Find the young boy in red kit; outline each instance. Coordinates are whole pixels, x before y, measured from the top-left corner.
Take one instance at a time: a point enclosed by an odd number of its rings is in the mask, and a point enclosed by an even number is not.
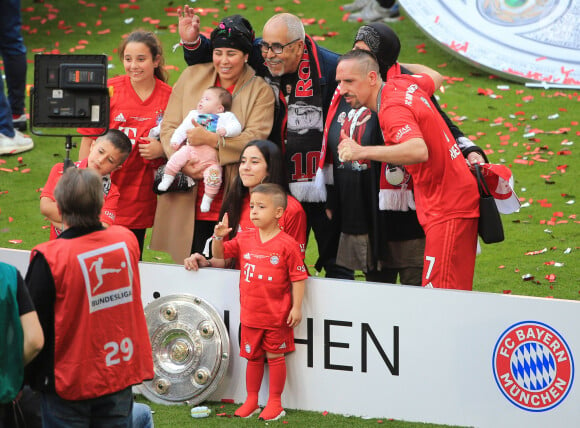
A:
[[[119,169],[131,151],[132,147],[130,139],[122,132],[113,128],[105,134],[99,137],[92,143],[88,157],[81,161],[75,163],[76,168],[91,168],[98,172],[103,178],[104,203],[101,215],[101,221],[104,227],[108,227],[114,223],[120,194],[116,186],[110,182],[110,173]],[[58,210],[54,195],[54,190],[63,173],[63,163],[58,163],[53,166],[40,196],[40,211],[51,222],[50,239],[56,239],[62,231],[62,217]]]
[[[214,266],[223,268],[226,258],[237,258],[240,267],[241,337],[240,355],[248,359],[246,375],[247,400],[234,414],[245,419],[259,412],[259,418],[268,421],[278,419],[286,415],[280,401],[286,378],[286,367],[285,354],[295,350],[293,330],[302,320],[301,307],[307,274],[298,245],[294,239],[279,228],[278,223],[286,207],[287,201],[286,192],[278,185],[269,183],[256,186],[251,192],[250,203],[251,219],[255,226],[255,230],[240,232],[230,241],[222,241],[230,231],[227,215],[215,226],[212,248],[214,258],[208,260],[197,252],[184,261],[185,268],[196,270],[200,267]],[[261,412],[258,403],[258,395],[264,371],[264,353],[268,361],[270,375],[268,404]]]

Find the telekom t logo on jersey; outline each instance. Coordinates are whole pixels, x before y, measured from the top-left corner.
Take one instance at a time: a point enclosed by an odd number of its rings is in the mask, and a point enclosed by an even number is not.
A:
[[[250,279],[253,278],[255,269],[256,266],[254,264],[246,263],[243,270],[244,272],[245,280],[246,282],[250,282]]]
[[[123,304],[132,301],[132,287],[133,273],[128,249],[125,242],[121,242],[90,251],[77,256],[84,279],[89,306],[91,312]]]

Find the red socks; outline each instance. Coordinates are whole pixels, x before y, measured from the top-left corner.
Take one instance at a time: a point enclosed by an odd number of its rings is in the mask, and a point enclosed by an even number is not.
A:
[[[260,411],[258,404],[258,395],[262,381],[264,370],[264,357],[253,360],[248,360],[246,372],[246,380],[247,398],[244,404],[235,411],[234,415],[244,418],[247,418]]]
[[[281,356],[273,359],[268,359],[268,363],[270,372],[269,385],[269,398],[266,406],[259,416],[260,419],[269,420],[276,420],[286,415],[281,405],[281,395],[284,388],[286,377],[286,366],[285,357]]]
[[[268,359],[270,373],[269,384],[269,397],[267,405],[260,414],[258,418],[268,421],[278,419],[286,415],[281,403],[281,395],[284,388],[286,377],[286,367],[285,356]],[[235,416],[247,418],[259,412],[258,399],[258,394],[262,381],[264,370],[264,358],[259,358],[254,360],[248,360],[246,372],[246,380],[247,398],[244,404],[235,411]]]

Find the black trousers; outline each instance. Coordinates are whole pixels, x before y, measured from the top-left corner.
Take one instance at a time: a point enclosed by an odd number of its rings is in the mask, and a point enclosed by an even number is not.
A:
[[[307,219],[307,238],[309,237],[311,229],[313,231],[318,248],[319,257],[314,267],[318,271],[325,270],[325,276],[329,278],[346,279],[354,280],[354,271],[336,264],[336,256],[339,242],[340,232],[337,222],[329,219],[325,213],[326,203],[302,202],[302,206],[305,211]]]

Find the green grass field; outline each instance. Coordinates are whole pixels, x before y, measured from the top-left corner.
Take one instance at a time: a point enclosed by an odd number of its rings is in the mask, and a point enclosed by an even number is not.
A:
[[[516,181],[516,189],[524,204],[520,212],[503,217],[506,239],[502,244],[482,245],[482,253],[477,257],[474,290],[576,300],[580,299],[580,271],[578,267],[579,223],[577,216],[578,168],[580,164],[576,147],[580,133],[580,93],[569,90],[528,89],[522,85],[494,77],[464,63],[432,43],[403,13],[403,19],[392,25],[403,43],[399,62],[427,64],[448,77],[444,93],[438,93],[443,109],[460,124],[461,129],[487,151],[491,162],[504,163],[512,168]],[[25,42],[29,50],[28,84],[33,84],[33,58],[36,53],[89,54],[107,54],[110,62],[109,77],[125,72],[115,51],[123,35],[138,27],[155,30],[164,44],[172,84],[185,67],[180,47],[174,53],[171,48],[179,41],[175,9],[180,3],[173,1],[139,0],[122,3],[110,0],[44,3],[22,0]],[[39,213],[39,189],[43,186],[52,165],[64,159],[65,138],[35,136],[35,150],[20,155],[0,157],[0,247],[29,250],[49,238],[48,223]],[[360,24],[345,23],[339,5],[349,0],[275,1],[248,0],[244,2],[199,0],[189,4],[203,9],[202,26],[209,31],[224,15],[242,13],[252,22],[258,36],[265,21],[277,11],[287,11],[302,16],[307,24],[307,32],[327,48],[342,53],[351,48],[353,37]],[[378,421],[290,410],[286,420],[301,426],[364,426]],[[154,406],[156,426],[180,426],[192,422],[186,407]],[[213,417],[195,422],[204,426],[254,426],[255,422]],[[144,261],[171,262],[167,255],[146,249]],[[233,414],[233,405],[213,403],[213,413]],[[316,249],[312,238],[307,253],[307,262],[312,266],[316,256]],[[388,421],[392,427],[417,425]],[[532,139],[523,136],[532,130],[536,135]],[[74,161],[77,157],[77,149],[71,154]]]

